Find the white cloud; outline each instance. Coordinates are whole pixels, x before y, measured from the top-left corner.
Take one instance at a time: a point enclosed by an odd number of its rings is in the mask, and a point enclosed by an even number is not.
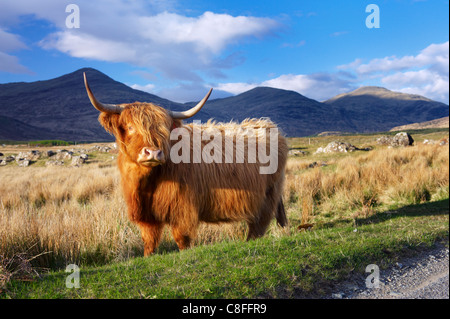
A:
[[[15,56],[9,55],[3,52],[0,52],[0,72],[18,73],[22,73],[31,74],[31,71],[27,68],[19,63],[19,59]]]
[[[0,25],[12,25],[20,23],[20,17],[27,16],[49,22],[58,30],[38,42],[45,49],[59,51],[74,57],[111,62],[123,62],[160,73],[167,78],[178,81],[182,80],[202,82],[201,74],[223,76],[222,70],[231,67],[229,63],[216,63],[224,60],[222,53],[231,46],[248,38],[268,36],[280,26],[275,20],[263,17],[235,16],[207,11],[197,16],[187,16],[175,11],[179,6],[175,0],[95,0],[81,0],[74,2],[80,7],[80,29],[68,29],[64,23],[69,13],[64,12],[68,1],[42,0],[16,0],[3,2],[0,14]],[[232,67],[245,60],[234,58]],[[234,56],[228,52],[228,56]]]
[[[363,63],[362,59],[358,59],[346,65],[340,65],[337,69],[354,71],[357,75],[362,83],[366,79],[378,78],[381,84],[385,86],[389,89],[407,93],[413,93],[422,95],[432,99],[448,103],[449,99],[449,41],[438,44],[432,44],[420,51],[420,53],[414,56],[413,55],[400,57],[392,56],[381,58],[372,59],[367,63]]]
[[[263,82],[261,86],[266,86],[295,91],[310,98],[318,100],[325,100],[337,94],[347,92],[351,87],[351,81],[348,79],[341,76],[341,74],[334,73],[316,73],[312,74],[305,74],[295,75],[291,74],[285,75]]]
[[[18,58],[12,55],[8,54],[13,51],[19,51],[17,50],[27,49],[26,44],[21,41],[17,35],[8,32],[0,28],[0,71],[12,73],[31,73],[28,69],[20,63]]]
[[[127,62],[136,63],[136,52],[132,47],[118,41],[113,41],[96,37],[89,34],[85,34],[80,32],[66,31],[62,31],[53,34],[40,42],[41,46],[46,49],[56,49],[71,56],[81,58],[85,58],[111,62]]]
[[[216,89],[223,91],[228,92],[235,95],[239,94],[252,89],[258,86],[258,84],[238,83],[221,83],[216,86]]]
[[[21,41],[17,35],[8,32],[0,28],[0,51],[5,52],[9,52],[18,50],[25,49],[27,48],[26,44]]]
[[[40,43],[43,48],[61,51],[71,56],[110,62],[125,62],[136,66],[150,68],[162,73],[165,77],[174,80],[201,81],[200,73],[204,72],[210,75],[219,75],[223,74],[220,70],[230,66],[226,63],[216,63],[221,60],[220,54],[228,47],[250,37],[262,37],[271,33],[279,26],[276,21],[268,18],[245,16],[236,16],[207,12],[195,17],[190,17],[165,11],[157,13],[145,6],[145,1],[133,1],[134,6],[123,8],[125,0],[117,0],[108,5],[107,14],[103,15],[102,7],[96,3],[80,5],[80,29],[69,29],[63,28],[43,39]],[[244,60],[234,59],[235,63]]]
[[[343,35],[348,34],[348,31],[339,31],[335,32],[329,35],[332,37],[338,37]]]
[[[405,70],[412,68],[417,68],[430,66],[434,68],[438,71],[448,75],[449,61],[449,41],[441,44],[432,44],[423,50],[416,56],[405,56],[399,58],[395,56],[374,59],[365,64],[363,64],[361,59],[358,59],[346,66],[341,66],[342,69],[350,68],[354,68],[357,73],[362,74],[368,74],[380,72],[387,72]]]
[[[295,91],[309,98],[321,101],[325,100],[339,94],[347,92],[356,87],[353,87],[352,79],[343,73],[316,73],[312,74],[287,74],[265,81],[258,83],[222,83],[217,86],[217,89],[235,94],[239,94],[258,86],[264,86]]]
[[[384,77],[381,81],[384,85],[390,88],[404,93],[417,94],[425,96],[432,99],[448,103],[449,93],[449,82],[448,77],[443,76],[437,72],[427,69],[421,69],[423,70],[416,71],[400,72]]]
[[[449,41],[441,44],[432,44],[425,48],[417,56],[389,57],[379,58],[371,60],[364,64],[362,59],[356,59],[349,64],[337,66],[338,72],[334,73],[290,74],[286,74],[258,83],[222,83],[217,86],[218,89],[234,94],[239,94],[258,86],[265,86],[295,91],[310,98],[322,101],[339,94],[348,92],[364,85],[369,81],[370,85],[374,85],[374,81],[378,81],[377,85],[381,85],[391,90],[407,93],[422,95],[431,99],[448,103],[449,97]]]
[[[155,85],[153,84],[140,85],[138,84],[137,84],[128,85],[134,89],[138,90],[143,91],[154,94]]]
[[[245,37],[262,35],[267,33],[277,27],[277,23],[272,19],[241,16],[234,17],[227,14],[218,14],[211,12],[206,12],[198,17],[186,17],[174,13],[164,12],[157,15],[148,17],[144,16],[138,18],[138,23],[141,27],[140,34],[143,39],[147,39],[153,42],[163,44],[192,44],[197,52],[209,51],[217,54],[227,46]]]

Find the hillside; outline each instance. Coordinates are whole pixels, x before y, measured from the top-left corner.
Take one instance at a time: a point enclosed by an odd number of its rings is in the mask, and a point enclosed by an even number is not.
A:
[[[377,87],[364,87],[349,93],[339,95],[323,103],[308,98],[296,92],[266,87],[258,87],[238,95],[220,99],[214,99],[214,92],[202,110],[193,119],[204,122],[211,118],[226,122],[233,120],[241,121],[247,118],[269,117],[277,124],[287,136],[310,136],[326,131],[355,132],[372,132],[387,131],[396,126],[432,120],[449,115],[448,105],[416,95],[404,94]],[[0,84],[0,111],[2,115],[0,133],[0,139],[25,140],[60,139],[72,141],[112,141],[113,137],[104,131],[97,121],[98,113],[92,106],[85,91],[82,73],[86,72],[92,89],[99,100],[106,103],[151,102],[171,110],[180,111],[188,108],[195,103],[182,104],[173,102],[148,93],[133,89],[92,68],[84,68],[54,79],[43,81]]]
[[[296,92],[266,87],[258,87],[236,96],[208,101],[204,109],[218,121],[231,121],[229,120],[241,121],[247,118],[258,117],[268,117],[280,126],[284,133],[288,136],[304,136],[313,135],[325,130],[346,130],[348,127],[347,123],[333,110],[328,106],[315,100],[306,97]]]
[[[418,95],[395,92],[379,87],[363,87],[349,93],[339,95],[324,102],[324,103],[333,107],[342,117],[350,120],[351,124],[352,132],[366,132],[387,131],[396,126],[419,122],[429,121],[449,115],[449,110],[448,105],[428,99],[422,96]]]
[[[419,123],[415,123],[406,125],[398,126],[391,129],[390,131],[414,130],[418,129],[439,128],[449,128],[449,116],[445,117],[429,121]]]
[[[9,83],[0,85],[0,113],[9,119],[3,119],[11,129],[18,126],[12,123],[18,121],[33,128],[28,130],[22,125],[21,130],[9,131],[5,135],[2,129],[0,139],[10,139],[15,136],[14,140],[29,139],[37,140],[47,138],[81,141],[112,140],[111,136],[101,127],[97,120],[98,111],[93,108],[87,96],[83,80],[83,71],[87,74],[90,83],[97,97],[110,103],[118,103],[140,101],[148,101],[172,109],[181,108],[178,104],[141,91],[135,90],[119,82],[115,81],[97,70],[89,68],[85,68],[51,80],[26,83]]]
[[[38,136],[42,139],[51,139],[53,135],[52,132],[26,124],[22,122],[5,116],[0,116],[0,139],[9,140],[28,140],[32,139],[36,136]]]

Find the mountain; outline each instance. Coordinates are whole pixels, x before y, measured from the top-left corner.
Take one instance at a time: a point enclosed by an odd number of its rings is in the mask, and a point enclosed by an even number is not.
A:
[[[230,120],[241,121],[247,118],[260,117],[267,117],[277,124],[287,136],[306,136],[316,134],[325,130],[347,130],[347,124],[340,118],[338,114],[327,105],[306,97],[296,92],[266,87],[258,87],[236,96],[208,101],[204,108],[214,119],[218,121],[229,122]]]
[[[9,140],[30,140],[35,138],[33,137],[39,136],[41,140],[48,139],[53,139],[52,134],[44,129],[39,128],[29,125],[17,120],[4,116],[0,116],[0,139]]]
[[[376,87],[364,87],[349,93],[339,95],[322,103],[304,96],[296,92],[266,87],[258,87],[238,95],[220,99],[214,99],[214,91],[211,98],[192,120],[200,120],[205,123],[210,117],[217,121],[228,122],[232,120],[241,121],[247,118],[270,117],[287,136],[305,136],[317,134],[324,131],[359,132],[387,131],[395,126],[431,120],[449,115],[448,105],[416,95],[399,93]],[[98,99],[105,103],[151,102],[174,111],[186,110],[196,103],[176,103],[145,92],[133,89],[92,68],[84,68],[54,79],[43,81],[0,84],[0,139],[27,140],[58,139],[73,141],[110,141],[114,139],[98,123],[98,111],[92,107],[85,90],[82,72],[86,72],[91,87]]]
[[[133,89],[117,81],[94,69],[85,68],[51,80],[26,83],[16,83],[0,84],[0,113],[3,117],[2,122],[4,128],[0,130],[0,139],[30,140],[35,139],[59,139],[75,141],[93,141],[112,140],[111,136],[101,127],[97,120],[98,111],[93,108],[87,96],[83,80],[83,72],[86,72],[91,87],[99,100],[108,103],[122,103],[140,101],[152,102],[167,108],[177,110],[184,109],[183,105],[169,101],[148,93]],[[18,128],[14,131],[4,132],[6,126],[12,129]],[[28,129],[23,125],[29,125]]]
[[[449,108],[446,104],[434,101],[419,95],[395,92],[379,87],[367,86],[369,87],[362,87],[352,92],[338,95],[324,102],[338,112],[341,117],[348,119],[349,130],[353,132],[364,132],[387,131],[396,126],[419,122],[429,121],[449,115]]]
[[[429,121],[419,123],[415,123],[406,125],[398,126],[391,129],[390,131],[394,131],[415,130],[419,129],[438,128],[449,128],[449,116],[448,116],[446,117],[445,117]]]

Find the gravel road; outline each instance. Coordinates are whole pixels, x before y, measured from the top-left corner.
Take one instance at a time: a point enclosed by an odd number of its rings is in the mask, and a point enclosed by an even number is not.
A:
[[[366,277],[371,276],[369,272],[363,276],[356,276],[345,283],[337,286],[333,289],[334,293],[324,298],[331,299],[449,299],[449,249],[441,245],[434,249],[426,251],[415,257],[402,260],[389,269],[379,270],[379,283],[378,288],[366,288]],[[374,285],[373,280],[369,285]]]

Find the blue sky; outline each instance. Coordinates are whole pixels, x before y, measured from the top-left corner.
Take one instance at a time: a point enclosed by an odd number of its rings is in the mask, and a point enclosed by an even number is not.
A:
[[[213,0],[101,0],[91,1],[39,0],[0,0],[0,83],[45,80],[69,73],[83,67],[92,67],[127,85],[179,102],[198,100],[211,87],[215,88],[213,98],[240,93],[257,86],[268,86],[292,90],[321,101],[366,85],[382,86],[392,90],[423,95],[429,98],[448,103],[449,67],[449,0],[427,0],[315,1],[261,0],[257,1]],[[368,4],[375,4],[379,7],[380,28],[366,27],[366,19],[371,13],[365,12]],[[69,28],[65,21],[72,12],[65,12],[68,4],[78,5],[80,21],[79,28]]]

